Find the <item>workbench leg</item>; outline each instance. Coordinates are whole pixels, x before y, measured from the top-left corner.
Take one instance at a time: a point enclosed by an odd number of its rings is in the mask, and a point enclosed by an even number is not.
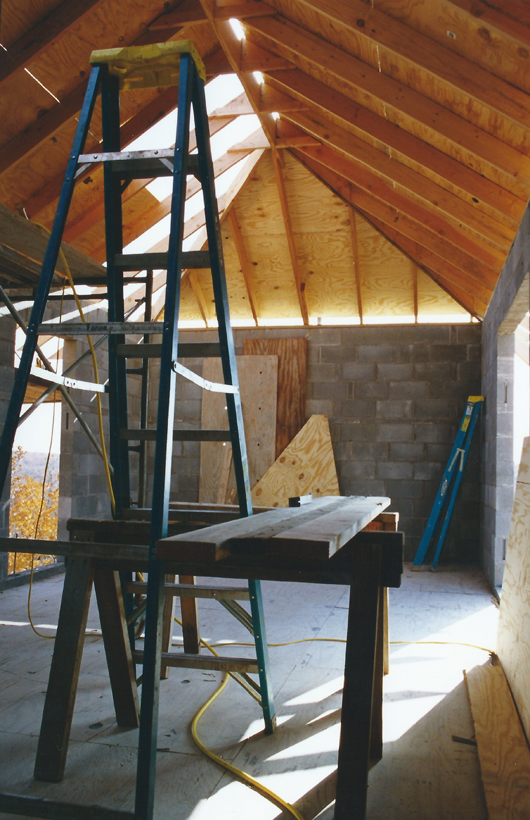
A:
[[[93,580],[93,562],[87,559],[75,559],[71,558],[67,565],[54,649],[44,708],[34,773],[36,780],[58,782],[63,778],[80,668]]]
[[[381,549],[377,544],[354,553],[349,608],[340,743],[338,760],[335,820],[365,820],[372,720],[373,692],[376,661],[377,626],[379,615]]]
[[[167,652],[171,651],[172,637],[173,633],[174,599],[172,596],[164,596],[163,620],[162,633],[162,651]],[[162,662],[161,664],[160,675],[161,680],[169,678],[169,667]],[[174,583],[176,578],[175,574],[169,574],[165,576],[166,583]]]
[[[376,644],[376,650],[372,705],[372,719],[370,741],[370,767],[382,759],[383,734],[383,717],[382,713],[383,695],[384,660],[384,630],[385,590],[380,590],[379,599]]]
[[[118,726],[126,728],[137,728],[139,724],[139,701],[125,612],[119,572],[95,566],[94,583],[105,650]]]
[[[184,653],[199,654],[200,650],[200,639],[198,623],[198,616],[197,599],[192,597],[182,597],[180,600],[183,626],[182,627],[183,631]],[[179,578],[179,583],[184,584],[195,584],[195,576],[180,575]]]

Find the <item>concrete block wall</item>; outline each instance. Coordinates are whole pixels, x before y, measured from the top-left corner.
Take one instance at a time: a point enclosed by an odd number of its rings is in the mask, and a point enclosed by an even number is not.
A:
[[[406,534],[406,558],[410,561],[414,556],[432,506],[469,395],[480,393],[481,355],[481,326],[476,324],[462,325],[425,325],[298,329],[252,329],[235,331],[236,353],[242,353],[244,338],[304,336],[308,338],[307,416],[323,412],[329,419],[341,492],[346,495],[388,495],[392,500],[391,509],[400,512],[402,528]],[[479,435],[477,431],[444,551],[444,559],[479,560]],[[177,443],[171,496],[176,500],[197,501],[199,485],[199,443]],[[177,424],[197,428],[200,423],[201,390],[180,379],[176,412]],[[183,331],[180,336],[183,342],[216,341],[215,332]],[[201,361],[189,360],[184,363],[200,373]]]
[[[483,569],[491,586],[498,589],[502,584],[505,553],[509,532],[515,485],[513,454],[513,377],[514,331],[529,310],[528,273],[530,269],[530,211],[528,206],[487,311],[483,324],[483,341],[482,388],[485,398],[481,536]]]

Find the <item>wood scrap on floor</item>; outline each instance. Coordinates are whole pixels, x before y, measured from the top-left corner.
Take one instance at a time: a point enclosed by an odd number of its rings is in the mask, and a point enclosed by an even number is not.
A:
[[[266,356],[236,356],[241,395],[251,487],[263,475],[273,462],[275,453],[278,357]],[[201,442],[200,458],[199,502],[224,503],[230,496],[230,488],[234,487],[232,461],[230,455],[225,455],[227,449],[231,449],[231,444],[222,442]],[[225,394],[204,391],[202,396],[201,429],[229,429]],[[206,359],[203,368],[203,377],[213,382],[224,382],[220,359]],[[232,477],[229,481],[231,467]]]
[[[530,752],[511,692],[502,667],[498,666],[478,666],[464,673],[470,699],[483,784],[488,811],[488,820],[527,820],[530,816]]]
[[[245,339],[243,348],[244,354],[253,355],[274,355],[278,357],[278,397],[276,421],[276,445],[274,458],[278,458],[301,429],[306,421],[306,377],[307,355],[307,338],[263,339]]]
[[[340,495],[339,487],[327,415],[313,415],[298,434],[254,487],[252,491],[252,500],[254,504],[277,507],[288,506],[290,497],[311,494],[316,497]]]
[[[497,643],[497,654],[504,670],[527,737],[530,737],[530,688],[528,684],[530,677],[530,438],[525,438],[517,482],[508,543],[500,609]]]

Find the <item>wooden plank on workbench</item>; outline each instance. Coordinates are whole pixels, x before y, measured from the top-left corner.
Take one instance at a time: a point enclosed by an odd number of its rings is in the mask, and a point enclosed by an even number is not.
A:
[[[280,556],[286,560],[295,557],[320,560],[327,560],[356,535],[366,524],[380,513],[391,501],[387,498],[366,498],[362,497],[344,498],[325,497],[298,508],[281,508],[254,518],[241,519],[228,523],[165,539],[159,542],[157,550],[158,555],[169,560],[195,560],[197,551],[213,560],[231,555]]]
[[[281,508],[259,516],[253,516],[242,519],[238,519],[187,533],[166,538],[158,542],[157,551],[157,556],[171,560],[196,561],[213,561],[228,557],[231,553],[229,542],[237,535],[247,535],[251,536],[264,528],[280,525],[281,529],[287,528],[290,521],[296,519],[302,511],[307,512],[309,505],[299,508]],[[327,506],[331,501],[336,503],[337,499],[321,498],[310,503],[313,510]]]
[[[275,456],[277,459],[301,429],[306,421],[306,380],[307,358],[307,338],[290,338],[288,339],[245,339],[243,348],[244,354],[255,355],[274,355],[278,357],[278,397],[276,417],[276,433]]]
[[[499,666],[477,666],[465,674],[472,710],[483,784],[488,810],[489,820],[526,820],[530,815],[530,753],[517,711],[503,668]]]
[[[231,543],[231,550],[233,554],[247,553],[274,554],[290,557],[298,556],[320,560],[329,559],[358,533],[375,517],[391,503],[388,497],[354,497],[350,499],[340,499],[337,504],[332,504],[307,515],[302,514],[284,531],[277,526],[272,528],[263,528],[252,537],[246,536],[234,538]]]
[[[291,497],[311,494],[315,497],[340,495],[338,480],[327,415],[313,415],[252,490],[252,502],[275,507],[287,506]]]

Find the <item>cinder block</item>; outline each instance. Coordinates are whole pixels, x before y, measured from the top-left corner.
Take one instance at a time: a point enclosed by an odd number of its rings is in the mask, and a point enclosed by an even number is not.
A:
[[[357,361],[361,362],[390,363],[394,361],[394,348],[390,345],[379,344],[375,345],[361,345],[357,347]]]
[[[355,399],[351,400],[343,401],[341,407],[341,415],[345,418],[357,418],[361,419],[374,418],[375,414],[376,402],[367,400],[358,400]]]
[[[375,479],[375,462],[369,461],[349,461],[341,464],[339,475],[339,482],[343,479]]]
[[[337,363],[352,362],[356,361],[356,348],[343,346],[329,346],[327,345],[320,348],[320,361],[323,363]]]
[[[441,381],[445,382],[455,378],[457,365],[453,362],[450,361],[446,362],[417,362],[414,366],[414,378],[421,381]]]
[[[455,413],[455,403],[451,401],[441,400],[421,400],[415,402],[415,416],[418,418],[435,418],[443,420],[454,417]]]
[[[359,478],[361,479],[345,479],[340,482],[341,494],[346,495],[373,496],[388,496],[384,481],[375,479]]]
[[[353,394],[356,399],[387,399],[389,396],[389,386],[388,382],[381,382],[357,381],[352,385],[353,389]]]
[[[403,363],[401,364],[394,363],[390,364],[377,364],[377,378],[381,381],[390,381],[394,382],[399,381],[410,381],[413,377],[413,365],[410,363]]]
[[[458,379],[465,381],[471,385],[480,385],[481,375],[481,371],[480,362],[470,361],[463,361],[458,364]]]
[[[340,378],[340,370],[338,364],[310,364],[307,369],[307,379],[308,383],[319,382],[331,382]]]
[[[427,461],[437,462],[446,466],[451,451],[451,447],[449,444],[427,443],[426,448],[426,457]]]
[[[449,343],[451,338],[451,330],[450,325],[418,324],[414,326],[415,332],[414,340],[416,343],[421,342],[429,344],[438,344]]]
[[[356,461],[372,460],[377,462],[382,461],[386,461],[388,457],[388,446],[386,443],[370,442],[360,442],[350,442],[348,445],[348,456],[351,460]]]
[[[398,462],[386,461],[388,462],[378,462],[376,466],[376,477],[380,479],[412,479],[414,470],[412,463],[400,461]]]
[[[423,498],[423,482],[411,480],[393,479],[386,479],[386,493],[392,500],[404,498],[414,499]]]
[[[404,381],[402,382],[391,382],[389,386],[389,398],[393,400],[401,400],[399,399],[412,400],[425,399],[427,396],[427,392],[428,382],[422,382]]]
[[[333,382],[316,382],[311,385],[311,398],[317,400],[321,399],[323,400],[342,401],[348,399],[348,383],[343,381],[335,381]]]
[[[329,401],[317,400],[311,400],[306,401],[306,414],[308,417],[315,414],[323,414],[329,417],[333,417],[333,402]]]
[[[465,345],[449,344],[432,344],[430,347],[430,359],[432,362],[457,361],[466,361],[467,349]]]
[[[456,326],[458,343],[463,344],[481,344],[482,328],[480,324],[473,324],[460,325]]]
[[[427,462],[423,461],[414,464],[414,471],[413,478],[419,480],[440,480],[443,474],[444,469],[443,465],[438,462]]]
[[[377,401],[376,405],[377,417],[382,419],[385,418],[412,418],[414,414],[414,404],[412,401],[400,400],[389,400],[387,401]]]
[[[347,363],[343,363],[341,370],[343,379],[355,381],[364,380],[364,381],[375,380],[376,376],[376,367],[374,364],[366,363],[349,362]]]
[[[414,462],[423,461],[425,458],[425,446],[423,443],[411,442],[405,443],[391,443],[389,446],[389,457],[391,461],[407,461]]]
[[[377,439],[382,442],[396,442],[413,441],[413,428],[412,423],[405,424],[397,423],[386,423],[377,425]]]
[[[456,433],[456,426],[443,421],[438,422],[414,422],[414,437],[415,441],[441,443],[453,443]]]
[[[482,349],[480,344],[468,344],[467,347],[467,361],[475,361],[480,362],[482,357]]]
[[[375,441],[377,436],[377,426],[373,423],[367,423],[359,421],[358,423],[351,421],[351,422],[340,423],[340,442],[355,441],[364,441],[366,442]]]

